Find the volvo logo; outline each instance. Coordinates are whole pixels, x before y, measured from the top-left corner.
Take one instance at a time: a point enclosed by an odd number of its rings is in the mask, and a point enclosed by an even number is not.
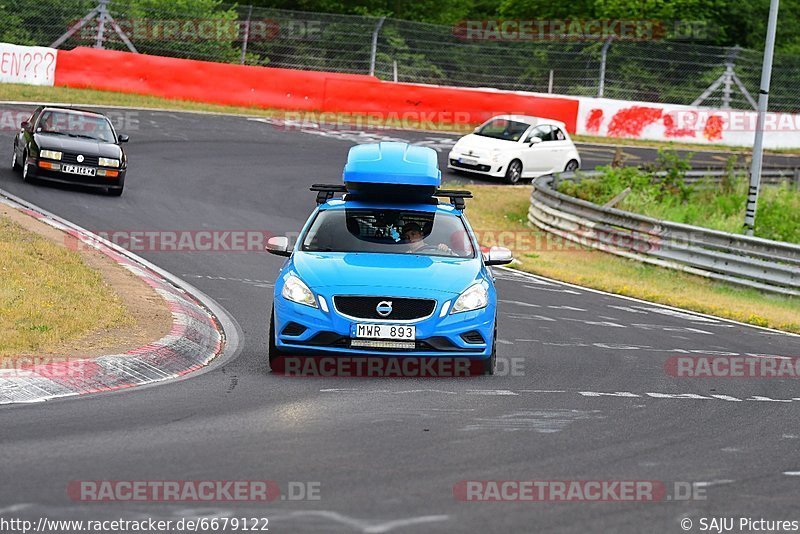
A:
[[[380,301],[376,307],[376,312],[382,317],[386,317],[390,315],[392,311],[392,301]]]
[[[84,160],[84,156],[82,155],[78,155],[76,159],[77,159],[77,162],[82,163]]]

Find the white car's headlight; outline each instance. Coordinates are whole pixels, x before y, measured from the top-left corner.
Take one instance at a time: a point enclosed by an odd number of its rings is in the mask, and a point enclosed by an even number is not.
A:
[[[483,283],[476,283],[468,288],[460,294],[452,308],[450,313],[452,314],[480,309],[488,306],[488,292]]]
[[[290,273],[285,282],[281,294],[286,299],[294,302],[312,307],[317,308],[317,304],[313,294],[306,284],[295,275]]]
[[[55,160],[62,160],[62,152],[58,151],[46,150],[40,150],[40,157],[43,158]]]
[[[118,159],[100,157],[98,162],[99,166],[108,167],[113,167],[117,168],[120,164],[120,160]]]

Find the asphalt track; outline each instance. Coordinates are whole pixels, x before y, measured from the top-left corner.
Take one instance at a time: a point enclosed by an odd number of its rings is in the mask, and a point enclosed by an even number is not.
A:
[[[0,516],[32,519],[177,518],[215,515],[269,517],[271,532],[681,532],[680,520],[716,516],[796,520],[800,485],[800,465],[800,389],[792,379],[674,379],[664,372],[664,362],[674,355],[724,353],[800,356],[800,338],[702,317],[499,270],[499,359],[521,366],[521,372],[463,379],[286,378],[267,372],[266,330],[272,287],[281,259],[263,253],[151,252],[142,256],[188,281],[216,300],[239,323],[240,351],[207,371],[173,383],[86,398],[0,408]],[[128,148],[131,162],[125,193],[120,199],[73,188],[26,184],[6,166],[0,170],[0,187],[93,231],[255,229],[280,233],[297,231],[313,207],[312,182],[338,182],[349,141],[341,135],[313,135],[243,118],[139,111],[139,126]],[[320,500],[303,502],[180,504],[112,504],[72,502],[65,492],[70,480],[151,480],[275,480],[283,489],[291,482],[320,482]],[[452,488],[459,480],[650,480],[692,483],[705,490],[706,500],[656,502],[489,503],[457,501]],[[10,158],[12,131],[0,132],[0,145]],[[395,134],[419,141],[435,134]]]

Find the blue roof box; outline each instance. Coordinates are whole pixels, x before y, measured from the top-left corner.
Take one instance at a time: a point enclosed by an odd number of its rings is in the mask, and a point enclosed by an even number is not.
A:
[[[382,142],[355,146],[350,149],[343,174],[343,179],[348,192],[363,194],[432,196],[441,185],[441,172],[438,167],[437,153],[431,148],[411,145],[400,142]]]

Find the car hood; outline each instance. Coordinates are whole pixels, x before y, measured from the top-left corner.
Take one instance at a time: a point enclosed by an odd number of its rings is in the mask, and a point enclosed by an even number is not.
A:
[[[37,146],[41,149],[49,149],[65,152],[99,156],[120,159],[122,151],[120,147],[116,144],[87,139],[40,133],[37,133],[33,135]]]
[[[481,267],[480,259],[423,256],[411,254],[337,253],[297,252],[293,256],[293,266],[298,275],[312,288],[321,288],[333,286],[349,289],[363,288],[364,294],[373,294],[377,291],[394,290],[397,296],[404,296],[406,290],[421,290],[458,295],[478,277]]]
[[[470,134],[463,137],[457,142],[455,147],[460,151],[466,152],[471,149],[477,155],[484,153],[489,152],[493,149],[507,150],[520,148],[519,142],[492,138],[473,134]]]

